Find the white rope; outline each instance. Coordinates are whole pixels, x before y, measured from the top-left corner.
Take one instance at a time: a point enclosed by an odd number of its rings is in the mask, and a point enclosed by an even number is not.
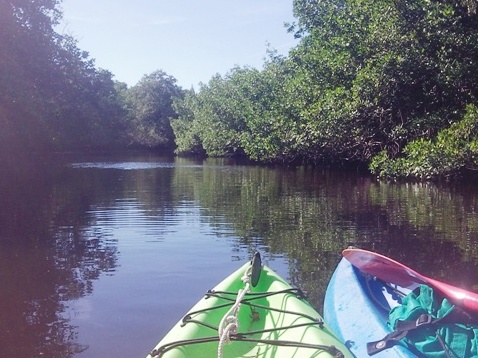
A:
[[[219,339],[218,352],[218,358],[222,358],[224,345],[230,343],[230,338],[231,334],[236,334],[239,329],[239,323],[237,318],[241,303],[244,298],[246,294],[250,292],[250,278],[252,270],[252,265],[246,269],[243,277],[241,279],[245,284],[245,288],[238,291],[238,295],[234,304],[223,317],[220,323],[218,330],[220,341]]]

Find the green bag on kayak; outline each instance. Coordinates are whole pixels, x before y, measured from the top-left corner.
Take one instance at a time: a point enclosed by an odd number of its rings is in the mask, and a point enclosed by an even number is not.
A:
[[[392,309],[389,315],[389,326],[393,331],[405,332],[404,337],[400,340],[413,350],[417,351],[426,357],[443,358],[478,358],[478,320],[462,309],[453,305],[448,299],[437,297],[432,288],[426,285],[422,285],[402,299],[402,304]]]

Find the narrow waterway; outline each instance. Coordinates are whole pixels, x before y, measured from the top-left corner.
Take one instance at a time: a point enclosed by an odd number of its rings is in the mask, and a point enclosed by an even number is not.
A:
[[[261,251],[264,262],[293,284],[307,291],[311,302],[320,310],[328,280],[340,258],[341,250],[351,244],[380,252],[399,260],[427,275],[472,288],[478,288],[478,186],[474,184],[447,185],[399,183],[386,183],[356,172],[301,167],[291,168],[245,165],[229,160],[210,159],[202,161],[147,155],[70,157],[63,167],[29,178],[12,178],[3,172],[0,184],[0,357],[42,356],[47,357],[144,357],[173,324],[210,288],[251,257],[255,250]]]

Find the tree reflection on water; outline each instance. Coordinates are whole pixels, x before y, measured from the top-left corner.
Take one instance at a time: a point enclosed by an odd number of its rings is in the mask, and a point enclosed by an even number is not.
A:
[[[79,331],[68,305],[93,292],[94,282],[106,273],[117,270],[119,255],[117,238],[132,235],[141,237],[131,247],[135,248],[136,266],[143,266],[143,253],[152,246],[134,246],[141,242],[162,242],[174,233],[186,236],[192,231],[180,231],[181,225],[197,222],[211,229],[217,243],[228,242],[213,253],[243,257],[242,253],[260,249],[266,258],[281,257],[288,261],[289,280],[309,293],[309,299],[319,310],[330,277],[340,259],[340,251],[350,244],[379,252],[398,260],[426,275],[472,288],[478,281],[478,189],[474,183],[471,187],[410,183],[384,183],[356,172],[303,167],[293,168],[236,164],[227,160],[211,159],[199,163],[183,158],[170,159],[148,158],[126,161],[95,162],[21,180],[0,178],[0,333],[0,356],[13,357],[36,355],[51,357],[70,357],[88,348],[78,342]],[[123,331],[109,341],[102,337],[87,340],[92,353],[95,344],[107,349],[116,345],[120,350],[124,335],[130,337],[132,331],[151,331],[151,307],[157,308],[159,299],[148,285],[159,277],[155,285],[177,286],[177,282],[168,282],[174,267],[162,270],[160,264],[144,283],[128,289],[140,291],[129,299],[141,299],[133,311],[126,301],[114,307],[119,311],[129,310],[130,323],[124,322]],[[106,299],[98,308],[103,314],[113,302]],[[183,314],[168,307],[163,307],[175,319]],[[175,262],[190,256],[181,256],[182,246],[171,260]],[[126,243],[122,241],[122,266],[127,256]],[[129,230],[118,236],[111,231],[124,226]],[[175,249],[174,238],[167,242],[172,253]],[[200,236],[197,242],[211,242]],[[126,282],[139,281],[136,275]],[[203,260],[212,259],[204,253]],[[103,327],[90,334],[96,335]],[[128,227],[133,221],[137,226]]]
[[[88,348],[77,343],[78,328],[71,324],[68,309],[68,302],[91,293],[93,281],[98,279],[102,272],[113,271],[117,263],[117,244],[104,235],[97,235],[83,229],[89,224],[85,209],[89,204],[87,198],[81,193],[81,184],[76,192],[69,191],[69,196],[65,196],[60,186],[51,185],[47,176],[43,178],[25,178],[21,180],[3,177],[0,186],[0,330],[0,357],[17,357],[38,356],[63,358],[72,356]]]

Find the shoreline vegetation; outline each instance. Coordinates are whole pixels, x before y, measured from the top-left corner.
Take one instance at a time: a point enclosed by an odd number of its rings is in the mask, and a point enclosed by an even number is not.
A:
[[[284,29],[301,41],[285,57],[268,48],[262,69],[235,66],[224,76],[216,75],[197,89],[183,89],[178,86],[174,77],[161,70],[145,75],[134,87],[115,81],[113,73],[99,68],[73,37],[57,33],[55,27],[61,19],[60,0],[7,0],[0,3],[0,163],[6,171],[58,151],[89,151],[137,149],[173,152],[177,155],[221,157],[242,157],[258,163],[299,164],[366,167],[371,174],[383,179],[428,180],[444,179],[453,180],[474,175],[478,168],[478,17],[475,0],[426,1],[372,0],[293,0],[295,23],[285,25]]]

